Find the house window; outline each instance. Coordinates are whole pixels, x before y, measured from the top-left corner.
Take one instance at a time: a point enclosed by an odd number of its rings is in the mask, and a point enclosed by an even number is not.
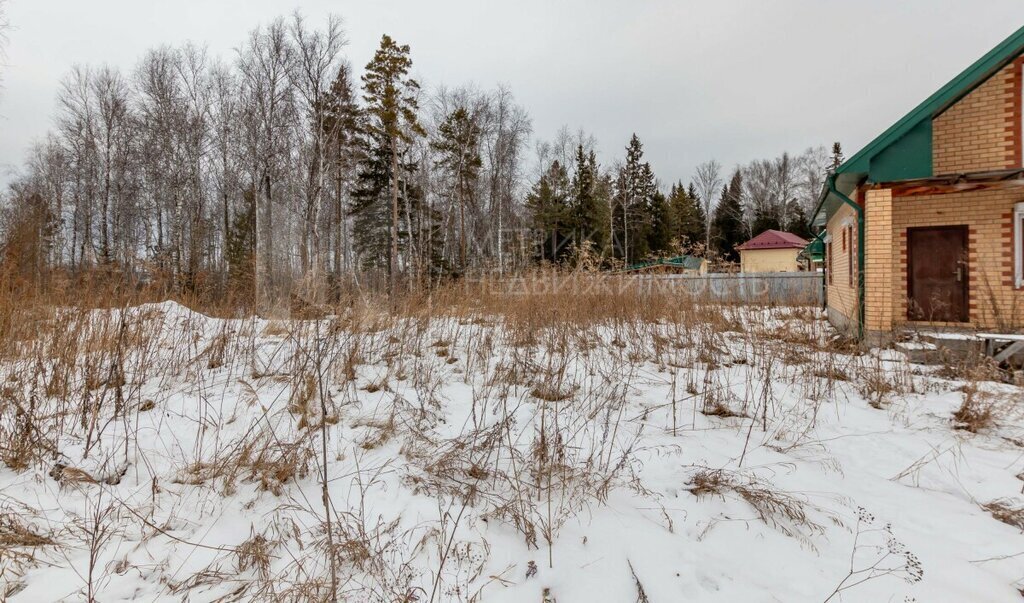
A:
[[[1020,288],[1024,287],[1024,202],[1015,204],[1013,221],[1014,241],[1015,275],[1015,287]]]
[[[826,247],[826,269],[828,282],[829,286],[834,284],[833,273],[833,258],[832,241],[828,240]]]
[[[848,228],[844,228],[843,230],[842,245],[842,251],[846,253],[847,247],[847,232]]]
[[[848,286],[852,288],[854,285],[854,247],[852,243],[853,233],[853,228],[848,226],[844,233],[844,241],[849,239],[850,244],[846,246],[847,254],[848,276]]]

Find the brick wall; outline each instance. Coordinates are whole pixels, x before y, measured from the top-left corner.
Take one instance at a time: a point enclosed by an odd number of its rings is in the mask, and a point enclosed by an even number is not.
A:
[[[865,330],[871,332],[882,332],[891,330],[894,321],[893,294],[894,265],[893,260],[893,198],[890,190],[886,189],[867,190],[865,205],[865,295],[866,299],[865,314]]]
[[[892,315],[894,325],[907,322],[907,278],[907,229],[913,227],[966,225],[968,229],[969,326],[988,329],[1024,329],[1024,290],[1014,289],[1013,229],[1012,220],[1014,204],[1024,200],[1024,188],[1016,188],[937,195],[896,197],[892,199],[891,220],[892,251],[891,255]],[[881,191],[872,191],[868,201],[868,220],[872,220],[871,203]],[[868,287],[873,282],[872,269],[879,265],[868,261]],[[870,254],[876,242],[871,240],[866,245]],[[869,238],[875,234],[869,225]],[[880,250],[877,255],[880,259],[885,252]],[[873,294],[869,289],[869,306]]]
[[[858,319],[858,290],[856,282],[856,267],[854,266],[854,284],[851,288],[849,281],[850,259],[856,262],[857,226],[856,212],[848,205],[844,205],[833,214],[826,227],[831,243],[832,258],[831,263],[832,276],[826,280],[828,307],[830,318],[839,325],[855,326]],[[846,243],[848,247],[844,250],[843,241],[844,237],[843,232],[847,227]]]
[[[979,171],[989,171],[1021,167],[1021,102],[1022,66],[1024,59],[1018,58],[1003,68],[978,87],[933,120],[933,171],[935,175],[941,175]]]

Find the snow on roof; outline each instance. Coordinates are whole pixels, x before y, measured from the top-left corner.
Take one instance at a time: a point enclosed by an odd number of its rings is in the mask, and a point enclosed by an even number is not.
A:
[[[766,230],[737,248],[741,250],[772,249],[803,248],[807,246],[808,241],[792,233],[775,230]]]

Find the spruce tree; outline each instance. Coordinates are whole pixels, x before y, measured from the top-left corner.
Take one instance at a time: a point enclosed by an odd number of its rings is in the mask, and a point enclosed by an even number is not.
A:
[[[783,230],[782,222],[778,214],[777,208],[773,206],[763,206],[757,208],[754,213],[751,227],[752,235],[755,236],[768,230]]]
[[[746,234],[743,223],[742,190],[743,184],[742,173],[737,168],[729,183],[723,190],[721,200],[715,210],[712,221],[713,241],[716,250],[724,260],[735,262],[740,258],[735,247],[746,240]]]
[[[832,154],[828,170],[829,173],[834,173],[839,166],[844,162],[844,157],[841,145],[839,141],[833,143],[832,148]]]
[[[651,225],[647,233],[646,241],[647,255],[662,256],[672,251],[673,241],[678,241],[676,217],[668,200],[660,191],[655,191],[650,197],[650,204]]]
[[[649,163],[643,161],[643,151],[642,144],[635,133],[627,146],[626,161],[621,170],[618,180],[618,192],[623,238],[623,255],[627,264],[648,254],[647,234],[652,224],[652,199],[655,192],[655,179]]]
[[[808,217],[802,205],[798,203],[794,203],[790,221],[789,232],[808,240],[812,239],[815,235],[811,231]]]
[[[598,171],[595,186],[595,202],[601,206],[602,223],[600,228],[604,242],[601,251],[602,258],[614,259],[617,240],[615,233],[615,229],[618,205],[615,176],[611,171],[602,173]]]
[[[390,141],[379,132],[368,131],[360,140],[361,157],[352,194],[350,213],[353,218],[353,247],[362,268],[390,270],[391,216],[390,196],[392,177],[392,170]]]
[[[243,195],[245,202],[242,206],[241,211],[236,212],[231,222],[230,229],[227,234],[225,254],[228,264],[228,278],[233,290],[238,291],[251,291],[254,284],[256,255],[255,242],[255,207],[253,201],[255,197],[255,191],[251,188],[244,191]]]
[[[360,120],[361,116],[353,90],[350,73],[350,69],[346,66],[339,70],[329,89],[321,99],[319,112],[323,114],[323,118],[320,124],[328,146],[335,155],[340,155],[343,150],[355,143],[355,138],[359,132]],[[336,156],[334,161],[340,161],[341,157]]]
[[[577,145],[574,169],[570,185],[573,240],[578,247],[588,241],[600,250],[605,244],[605,231],[604,227],[607,223],[607,203],[599,197],[598,169],[596,154],[592,151],[586,154],[582,145]]]
[[[672,185],[668,199],[674,222],[674,236],[683,247],[690,247],[702,243],[705,237],[706,218],[702,207],[694,196],[680,182]]]
[[[375,140],[371,132],[363,139],[361,160],[352,197],[350,214],[353,218],[353,241],[355,251],[363,269],[387,269],[390,255],[392,217],[389,204],[391,175],[391,153],[387,140]],[[403,255],[426,276],[437,276],[451,269],[441,258],[440,214],[437,210],[428,206],[414,176],[420,167],[413,161],[399,163],[399,195],[397,203],[403,210],[399,212],[394,241],[399,255]]]
[[[400,218],[399,244],[403,252],[411,256],[415,267],[432,282],[443,276],[452,272],[452,268],[444,257],[441,213],[427,202],[422,188],[418,183],[420,179],[411,177],[421,168],[414,161],[402,166],[403,172],[410,175],[409,182],[403,181],[401,191],[401,205],[406,209]]]
[[[358,106],[352,81],[350,68],[345,64],[339,70],[327,93],[322,97],[320,113],[324,116],[321,123],[323,137],[333,183],[334,196],[330,221],[334,243],[334,275],[340,275],[343,267],[343,258],[347,260],[347,228],[344,222],[349,208],[343,195],[344,182],[359,160],[361,121],[363,117]]]
[[[569,203],[569,180],[565,169],[556,159],[541,177],[527,196],[526,205],[530,213],[532,225],[539,235],[538,246],[538,259],[556,263],[561,261],[567,253],[566,243],[572,235],[572,213]]]

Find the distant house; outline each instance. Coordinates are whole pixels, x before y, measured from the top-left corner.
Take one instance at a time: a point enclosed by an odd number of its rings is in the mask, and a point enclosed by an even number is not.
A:
[[[688,255],[684,255],[674,257],[655,260],[634,264],[626,268],[624,272],[635,273],[669,273],[678,274],[701,275],[706,274],[707,270],[707,263],[705,259]]]
[[[870,338],[884,338],[899,326],[958,327],[1005,331],[1024,329],[1024,148],[1022,114],[1024,100],[1024,30],[1020,29],[908,113],[839,167],[827,179],[811,221],[825,233],[828,312],[831,321]]]
[[[815,237],[798,255],[798,262],[808,271],[820,272],[824,270],[825,252],[825,246],[822,237]]]
[[[794,234],[776,230],[766,230],[738,247],[741,261],[741,273],[795,272],[802,268],[798,256],[808,245],[808,241]]]

